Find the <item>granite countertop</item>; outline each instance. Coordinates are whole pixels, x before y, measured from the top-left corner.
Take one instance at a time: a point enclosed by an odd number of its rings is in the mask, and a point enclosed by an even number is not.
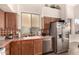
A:
[[[0,40],[0,48],[4,48],[5,46],[13,41],[24,40],[30,40],[43,38],[42,36],[34,36],[30,37],[18,38],[8,39],[4,40]]]
[[[3,48],[13,40],[0,40],[0,48]]]

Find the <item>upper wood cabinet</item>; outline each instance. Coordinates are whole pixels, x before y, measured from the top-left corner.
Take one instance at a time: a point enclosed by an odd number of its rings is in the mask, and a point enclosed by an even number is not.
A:
[[[48,29],[49,27],[50,21],[50,17],[44,17],[44,29]]]
[[[48,35],[49,34],[50,24],[51,22],[55,22],[61,19],[59,18],[57,18],[44,16],[42,19],[44,20],[42,26],[43,24],[43,33],[46,33]]]
[[[16,29],[16,22],[17,16],[16,15],[18,14],[10,12],[6,12],[0,11],[0,28],[3,29]]]
[[[5,13],[2,11],[0,11],[0,29],[4,29],[5,27]]]
[[[15,36],[17,28],[17,22],[16,24],[17,20],[17,14],[15,13],[10,12],[6,12],[0,11],[0,35],[4,35],[3,36],[8,34],[12,32],[14,36]]]
[[[16,29],[16,21],[17,17],[16,19],[16,13],[6,12],[5,15],[5,24],[6,24],[5,28],[12,29]]]

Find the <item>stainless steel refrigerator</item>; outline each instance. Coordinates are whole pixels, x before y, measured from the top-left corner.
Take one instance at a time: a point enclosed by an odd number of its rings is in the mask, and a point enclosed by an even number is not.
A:
[[[61,53],[67,51],[68,51],[69,45],[69,33],[66,29],[66,28],[65,24],[66,26],[65,22],[53,22],[51,23],[50,24],[50,29],[49,34],[55,38],[52,39],[53,45],[52,44],[53,48],[53,49],[55,53]]]

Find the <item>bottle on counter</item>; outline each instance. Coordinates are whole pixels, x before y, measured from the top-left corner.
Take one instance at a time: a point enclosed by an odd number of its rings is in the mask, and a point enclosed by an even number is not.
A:
[[[38,35],[40,36],[41,35],[41,31],[38,31]]]
[[[18,32],[17,30],[18,38],[21,38],[21,34],[19,30]]]

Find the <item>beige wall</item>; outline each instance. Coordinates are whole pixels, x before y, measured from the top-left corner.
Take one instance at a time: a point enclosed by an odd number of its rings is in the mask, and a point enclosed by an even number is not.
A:
[[[79,18],[79,4],[77,4],[74,8],[74,14],[75,18]]]

